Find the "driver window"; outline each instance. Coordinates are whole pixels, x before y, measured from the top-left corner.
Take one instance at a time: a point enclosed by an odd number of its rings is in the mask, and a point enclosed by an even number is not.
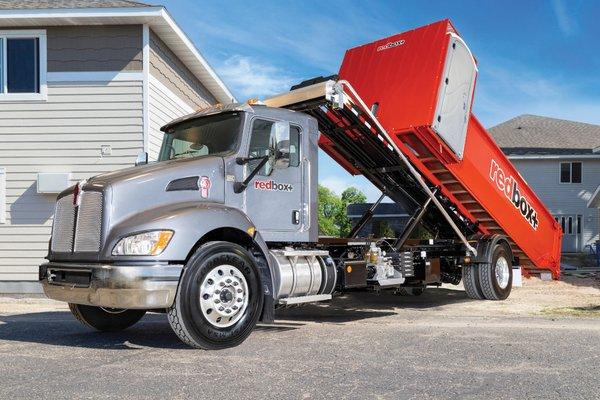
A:
[[[274,122],[270,121],[256,119],[253,123],[248,157],[250,158],[268,156],[270,150],[270,146],[271,131],[274,125]],[[258,175],[269,176],[272,171],[271,159],[258,171]],[[260,164],[261,160],[253,160],[248,163],[250,172]]]

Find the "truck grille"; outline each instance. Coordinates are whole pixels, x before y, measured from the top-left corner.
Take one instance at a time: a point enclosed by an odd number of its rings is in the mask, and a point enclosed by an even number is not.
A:
[[[57,201],[53,226],[51,248],[53,252],[69,253],[74,252],[98,252],[101,246],[102,226],[103,195],[102,192],[88,191],[90,192],[81,192],[80,206],[76,208],[73,202],[73,194],[63,197]]]
[[[73,202],[73,194],[59,198],[56,205],[52,233],[51,251],[56,252],[71,252],[73,245],[74,233],[75,209]]]
[[[100,250],[101,238],[102,206],[103,196],[101,192],[82,192],[82,197],[77,216],[77,224],[75,236],[74,252],[96,252]]]

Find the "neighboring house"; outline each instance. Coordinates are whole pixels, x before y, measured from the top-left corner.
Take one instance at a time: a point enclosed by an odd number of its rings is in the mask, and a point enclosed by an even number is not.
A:
[[[411,216],[398,204],[394,203],[380,203],[375,209],[372,219],[359,231],[357,236],[365,238],[371,235],[378,237],[387,232],[394,233],[393,237],[399,237]],[[357,223],[365,212],[371,207],[373,203],[358,203],[354,204],[349,204],[347,208],[347,215],[350,219],[353,226]]]
[[[585,246],[598,240],[599,228],[598,208],[600,204],[599,192],[600,178],[600,126],[589,124],[531,115],[522,115],[489,129],[490,134],[561,225],[564,233],[562,247],[562,252],[581,252],[586,250]]]
[[[174,118],[215,103],[231,103],[234,99],[229,91],[164,8],[125,0],[0,0],[0,293],[38,291],[37,269],[47,252],[56,195],[61,190],[82,179],[104,172],[131,166],[140,152],[147,151],[151,159],[156,159],[162,136],[159,127]]]

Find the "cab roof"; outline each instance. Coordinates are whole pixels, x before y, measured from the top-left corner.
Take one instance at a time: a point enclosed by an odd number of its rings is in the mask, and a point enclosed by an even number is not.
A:
[[[183,122],[188,121],[206,116],[230,112],[244,112],[266,116],[280,119],[284,119],[286,114],[295,113],[295,111],[274,107],[269,107],[264,105],[256,104],[250,105],[246,103],[231,103],[225,105],[219,104],[201,109],[193,113],[183,116],[172,121],[160,128],[161,131],[166,132],[171,128]]]

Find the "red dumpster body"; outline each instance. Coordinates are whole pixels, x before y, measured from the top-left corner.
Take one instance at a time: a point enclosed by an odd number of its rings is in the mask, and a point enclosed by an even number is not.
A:
[[[433,24],[385,38],[347,51],[339,72],[340,79],[348,80],[368,106],[377,103],[377,118],[416,168],[454,204],[461,215],[477,225],[482,234],[503,234],[508,237],[514,252],[523,267],[530,270],[549,270],[556,279],[560,273],[560,259],[561,229],[551,214],[471,112],[471,108],[477,70],[475,60],[449,20],[443,20]],[[330,153],[342,165],[352,173],[358,173],[336,154]],[[322,148],[328,153],[327,139],[323,138]],[[472,59],[472,66],[466,64]]]

